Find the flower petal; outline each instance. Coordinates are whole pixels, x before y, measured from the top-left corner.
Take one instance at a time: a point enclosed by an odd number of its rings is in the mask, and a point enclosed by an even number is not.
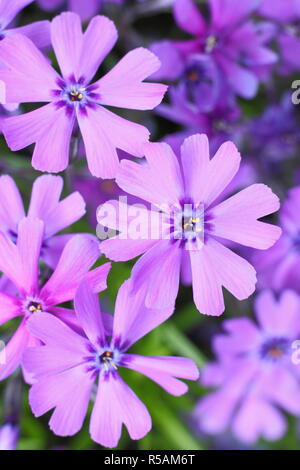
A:
[[[150,51],[144,48],[137,48],[127,53],[110,72],[95,83],[98,86],[97,91],[100,95],[99,103],[105,105],[114,106],[123,108],[145,110],[152,109],[160,103],[168,87],[157,83],[144,83],[142,81],[160,68],[160,62],[156,56]]]
[[[204,20],[199,10],[195,4],[193,0],[176,0],[174,4],[174,14],[176,22],[182,29],[188,33],[195,35],[199,35],[205,33],[206,29],[206,25]]]
[[[281,228],[262,222],[256,220],[259,218],[268,215],[278,210],[280,205],[278,197],[274,194],[268,186],[261,184],[255,184],[243,190],[216,206],[210,213],[213,217],[213,233],[217,236],[231,240],[241,244],[255,248],[264,249],[270,248],[277,240],[281,233]]]
[[[25,320],[23,320],[14,334],[8,343],[5,347],[0,354],[0,380],[6,379],[10,374],[14,372],[16,368],[20,365],[24,351],[29,341],[30,335],[27,331],[25,327]]]
[[[55,52],[62,75],[66,78],[70,78],[74,74],[75,74],[78,68],[80,55],[82,50],[83,40],[81,21],[80,17],[76,13],[70,12],[64,12],[54,18],[51,23],[51,39],[53,48]]]
[[[76,290],[79,284],[100,255],[98,242],[90,238],[80,235],[75,235],[66,245],[54,273],[43,287],[41,291],[41,295],[48,305],[54,305],[73,299]]]
[[[93,440],[106,447],[116,447],[120,438],[123,423],[127,428],[130,435],[131,439],[140,439],[146,435],[151,429],[151,418],[145,406],[128,386],[121,378],[118,374],[110,374],[109,377],[101,376],[96,400],[91,417],[90,428],[90,433]]]
[[[115,25],[111,20],[104,16],[95,16],[90,22],[84,34],[83,38],[82,49],[77,70],[77,77],[84,76],[87,84],[91,80],[97,71],[99,66],[111,50],[116,42],[118,34]]]
[[[13,179],[8,175],[2,175],[0,178],[0,212],[1,230],[10,230],[16,233],[17,231],[18,222],[25,216],[23,202],[19,191]]]
[[[13,34],[21,34],[27,36],[37,47],[41,49],[45,48],[51,44],[50,35],[50,22],[46,20],[43,21],[37,21],[27,25],[16,28],[12,30],[6,30],[6,34],[12,33]]]
[[[174,309],[173,306],[163,309],[152,309],[145,306],[145,297],[147,293],[147,285],[132,296],[132,284],[130,280],[123,283],[118,292],[115,308],[113,332],[113,341],[120,346],[119,347],[128,349],[130,345],[136,342],[150,331],[166,320],[172,314]]]

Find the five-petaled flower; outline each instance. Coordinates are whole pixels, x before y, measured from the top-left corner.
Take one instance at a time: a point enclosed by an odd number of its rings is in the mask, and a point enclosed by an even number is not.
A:
[[[222,202],[220,200],[223,192],[235,176],[240,166],[240,155],[232,141],[223,143],[211,160],[209,156],[209,145],[206,135],[195,135],[185,139],[181,149],[181,165],[170,147],[163,143],[147,143],[144,147],[148,165],[142,165],[124,159],[121,163],[116,182],[124,190],[153,204],[161,210],[159,217],[144,209],[144,223],[152,222],[160,225],[159,237],[144,232],[140,238],[130,236],[125,239],[120,234],[101,243],[101,250],[109,258],[115,261],[124,261],[145,253],[136,263],[132,271],[133,291],[137,291],[144,283],[149,287],[145,305],[158,308],[162,308],[174,303],[177,295],[181,269],[184,282],[193,284],[194,303],[203,314],[219,315],[224,311],[223,286],[242,301],[255,291],[256,273],[251,264],[224,245],[227,240],[258,249],[269,249],[281,235],[281,229],[273,225],[257,220],[279,209],[279,199],[265,184],[254,184]],[[109,217],[104,219],[106,224],[111,228],[121,232],[127,229],[128,218],[122,216],[110,221]],[[123,202],[109,201],[98,211],[98,222],[103,224],[102,215],[109,214],[111,206],[124,213]],[[191,223],[183,223],[178,236],[178,221],[185,221],[189,216]],[[200,219],[199,223],[192,222],[196,213],[196,219]],[[191,212],[186,214],[186,206]]]
[[[144,291],[133,297],[130,294],[130,281],[126,281],[121,287],[117,297],[112,329],[106,334],[103,324],[102,315],[99,307],[97,295],[92,293],[87,281],[83,280],[75,295],[75,310],[80,324],[85,334],[78,334],[57,318],[43,313],[36,313],[27,324],[31,333],[45,345],[27,349],[24,359],[26,369],[33,374],[35,382],[30,391],[29,399],[32,410],[36,416],[41,416],[52,408],[56,408],[50,420],[50,427],[56,434],[64,436],[73,435],[81,429],[94,383],[98,378],[98,389],[90,423],[90,433],[93,440],[107,447],[115,447],[120,439],[122,424],[126,426],[132,439],[140,439],[151,430],[151,418],[145,406],[119,375],[118,368],[123,367],[137,371],[156,382],[169,393],[178,396],[187,392],[187,385],[176,378],[196,380],[199,374],[197,367],[192,360],[179,357],[157,356],[148,357],[127,353],[127,349],[138,340],[169,317],[173,311],[172,307],[156,311],[144,307]]]
[[[61,71],[62,77],[51,67],[48,60],[34,45],[29,39],[21,35],[8,37],[0,43],[0,59],[8,68],[0,71],[0,78],[5,86],[6,102],[49,102],[46,106],[25,114],[5,119],[2,128],[6,140],[12,150],[18,150],[35,142],[32,163],[33,167],[41,171],[60,172],[68,166],[70,142],[74,128],[77,122],[84,142],[89,169],[94,176],[105,178],[115,177],[119,162],[117,148],[136,156],[142,156],[142,145],[149,139],[149,132],[144,126],[126,120],[106,109],[103,105],[142,110],[151,109],[160,104],[167,87],[156,83],[146,83],[142,81],[159,68],[160,62],[152,52],[143,48],[138,48],[127,53],[113,69],[94,83],[90,84],[100,64],[115,44],[117,37],[117,32],[113,22],[104,16],[97,16],[92,19],[86,31],[82,32],[80,18],[76,13],[67,12],[55,17],[51,24],[51,40]]]

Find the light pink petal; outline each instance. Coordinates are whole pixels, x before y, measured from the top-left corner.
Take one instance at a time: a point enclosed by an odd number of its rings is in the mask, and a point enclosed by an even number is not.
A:
[[[201,201],[203,201],[207,207],[218,197],[232,180],[239,168],[241,159],[240,155],[235,145],[231,142],[225,142],[220,147],[214,156],[210,161],[203,178],[201,178],[201,183],[203,180],[203,187],[199,188],[198,195]]]
[[[59,201],[63,187],[63,178],[59,176],[47,175],[42,175],[35,180],[32,187],[31,197],[28,212],[28,216],[31,216],[39,218],[43,220],[47,219],[48,215],[57,205]]]
[[[221,389],[203,397],[198,404],[194,415],[199,423],[199,428],[206,433],[211,434],[218,434],[225,431],[229,424],[233,412],[236,405],[236,397],[232,396],[222,389]]]
[[[23,283],[24,281],[23,276],[23,272],[21,260],[19,252],[15,244],[6,236],[0,231],[0,271],[5,274],[12,283],[17,287],[20,292],[24,292],[23,287]]]
[[[0,325],[4,324],[5,323],[11,319],[19,315],[20,315],[20,305],[17,297],[7,294],[3,292],[0,292]]]
[[[213,217],[213,231],[215,235],[255,248],[264,249],[270,248],[277,240],[281,233],[281,228],[256,220],[262,217],[274,212],[279,209],[279,199],[271,190],[268,186],[261,184],[254,184],[236,194],[212,209],[211,214]]]
[[[17,244],[23,272],[23,276],[22,289],[28,294],[34,295],[38,288],[39,265],[39,261],[44,233],[44,221],[31,217],[21,219],[18,228],[18,235]]]
[[[94,345],[104,345],[106,340],[104,325],[103,326],[102,316],[99,305],[98,295],[93,293],[87,278],[80,283],[80,284],[75,294],[74,302],[74,306],[79,322],[81,325],[87,336]]]
[[[183,170],[185,186],[185,195],[193,200],[195,204],[201,202],[202,192],[202,188],[205,183],[205,180],[210,159],[209,156],[209,144],[207,136],[204,134],[196,134],[185,139],[181,149],[181,158]]]
[[[223,320],[223,328],[230,334],[222,335],[215,335],[213,342],[213,348],[216,354],[222,357],[223,354],[234,356],[241,355],[242,352],[253,350],[261,345],[262,337],[261,332],[254,322],[248,318],[233,318],[235,319]]]
[[[131,277],[133,284],[133,289],[135,293],[146,285],[149,287],[145,302],[148,307],[161,309],[173,307],[178,293],[182,252],[179,242],[173,243],[169,240],[162,240],[157,243],[139,259],[133,267]]]
[[[298,397],[299,391],[299,380],[284,364],[273,369],[264,382],[264,387],[263,392],[266,397],[283,409],[294,415],[299,416],[300,414],[300,405]]]
[[[116,447],[121,436],[122,424],[127,427],[131,440],[140,439],[146,435],[150,430],[152,425],[150,416],[145,406],[128,386],[121,378],[118,374],[108,376],[110,378],[101,377],[96,400],[92,414],[90,425],[90,433],[93,440],[106,447]]]
[[[286,336],[293,337],[298,324],[300,320],[300,303],[299,296],[292,291],[288,290],[283,291],[279,299],[277,301],[274,295],[269,289],[261,292],[255,301],[255,311],[260,325],[269,335],[278,336]]]
[[[68,242],[64,249],[55,271],[42,289],[41,293],[42,297],[46,300],[48,305],[54,305],[73,299],[76,290],[79,284],[100,255],[98,243],[92,239],[81,235],[76,235]]]
[[[169,206],[175,205],[178,206],[180,201],[184,195],[184,191],[180,168],[178,161],[170,146],[164,143],[149,143],[144,145],[144,149],[148,165],[143,165],[126,160],[121,161],[116,180],[117,184],[125,191],[152,203],[166,210],[170,210]]]
[[[50,45],[51,42],[50,37],[50,22],[46,20],[44,21],[37,21],[33,23],[20,27],[14,29],[10,31],[6,30],[6,34],[11,32],[13,34],[18,33],[26,36],[39,48],[43,49]]]
[[[19,150],[32,144],[38,140],[41,135],[45,133],[49,126],[57,117],[57,110],[51,102],[50,104],[41,107],[31,112],[15,116],[5,119],[2,124],[2,130],[8,145],[13,151]]]
[[[10,374],[14,372],[16,368],[20,365],[24,351],[28,344],[30,336],[25,327],[25,321],[23,320],[13,336],[5,347],[0,353],[0,380],[6,379]]]
[[[0,218],[2,231],[3,229],[10,230],[16,232],[18,223],[25,215],[24,208],[21,196],[19,191],[13,179],[8,175],[2,175],[0,178]]]
[[[32,3],[33,0],[2,0],[0,3],[0,8],[1,28],[3,28],[4,29],[15,17],[21,10],[31,3]]]
[[[76,222],[78,220],[85,214],[85,202],[82,196],[78,192],[74,192],[69,195],[63,200],[52,206],[49,210],[48,214],[41,218],[45,218],[46,228],[46,237],[50,237]]]
[[[87,115],[84,115],[78,112],[78,122],[83,139],[89,169],[92,175],[103,178],[115,178],[119,162],[116,147],[112,140],[115,136],[107,133],[107,123],[103,119],[103,114],[100,110],[100,106],[95,109],[87,108]]]
[[[140,255],[151,249],[157,242],[157,240],[133,239],[125,239],[121,236],[117,236],[101,242],[101,250],[104,255],[108,258],[114,261],[127,261],[131,259],[135,258]]]
[[[32,166],[37,170],[57,173],[64,170],[68,166],[70,142],[73,129],[75,116],[71,117],[67,116],[64,108],[55,110],[52,117],[48,120],[48,125],[37,139],[32,159]],[[49,152],[49,148],[51,148],[51,152]],[[51,106],[55,109],[54,105]]]
[[[130,279],[122,284],[118,292],[116,302],[114,318],[113,337],[115,343],[121,347],[126,345],[126,349],[160,324],[164,322],[172,314],[174,309],[173,306],[163,309],[152,309],[145,306],[145,298],[148,286],[145,286],[133,295],[132,292],[132,284]]]
[[[279,439],[284,435],[286,428],[286,424],[285,419],[279,411],[269,403],[258,399],[249,397],[247,400],[244,400],[242,406],[234,420],[233,425],[233,431],[237,438],[249,444],[253,443],[261,436],[268,440],[275,441]]]
[[[81,20],[77,14],[70,12],[64,12],[52,19],[51,26],[51,40],[62,75],[66,78],[70,78],[77,70],[82,49],[83,39]]]
[[[98,293],[103,291],[106,290],[107,286],[107,278],[111,268],[111,264],[112,263],[108,262],[96,268],[89,272],[87,276],[88,278],[90,287],[93,293]]]
[[[160,103],[167,89],[165,85],[154,83],[144,83],[142,81],[160,68],[160,62],[156,56],[150,51],[144,48],[137,48],[127,53],[116,66],[96,83],[98,86],[97,91],[100,95],[99,104],[114,106],[124,108],[145,110],[152,109]]]
[[[176,0],[174,4],[174,14],[176,22],[182,29],[188,33],[195,35],[199,35],[206,32],[206,25],[204,20],[198,8],[193,0]]]
[[[240,300],[247,298],[253,293],[255,289],[256,277],[254,268],[245,260],[212,238],[209,238],[202,249],[198,251],[190,251],[193,279],[193,292],[195,304],[200,312],[209,315],[220,315],[224,310],[224,302],[222,290],[222,285]]]
[[[61,320],[52,314],[40,312],[42,313],[36,313],[30,317],[30,318],[27,322],[26,328],[33,336],[43,342],[48,347],[65,349],[69,355],[73,354],[73,365],[77,364],[81,361],[83,356],[87,354],[87,341],[83,336],[78,334],[74,331]],[[44,374],[48,373],[45,369]]]
[[[19,34],[15,34],[7,37],[1,41],[0,48],[0,60],[6,65],[8,69],[0,69],[0,80],[4,80],[6,87],[6,101],[7,103],[52,101],[51,89],[52,90],[57,88],[56,81],[59,76],[49,63],[49,62],[34,44],[25,36]]]
[[[97,71],[99,66],[111,50],[116,42],[118,34],[115,25],[111,20],[104,16],[95,16],[90,22],[87,29],[84,34],[83,38],[82,49],[77,70],[77,77],[84,76],[87,84],[91,80]]]
[[[29,395],[29,402],[35,416],[40,416],[51,409],[56,407],[49,422],[50,429],[56,434],[62,436],[67,436],[75,434],[81,429],[87,410],[93,383],[94,382],[86,372],[86,368],[83,364],[82,366],[77,366],[55,375],[43,378],[32,386]]]
[[[197,380],[199,376],[198,368],[192,360],[179,357],[149,357],[130,354],[126,354],[122,358],[125,363],[125,367],[135,370],[148,377],[156,382],[169,393],[178,396],[187,392],[188,388],[186,384],[176,379],[177,378],[181,378],[191,380]]]

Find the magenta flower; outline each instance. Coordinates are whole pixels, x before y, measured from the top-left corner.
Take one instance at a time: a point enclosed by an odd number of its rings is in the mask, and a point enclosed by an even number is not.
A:
[[[50,267],[55,268],[60,255],[66,243],[74,234],[69,234],[55,235],[81,218],[85,213],[85,203],[82,197],[78,192],[74,192],[62,201],[59,201],[63,187],[63,180],[60,176],[44,175],[37,178],[33,184],[31,197],[28,212],[28,217],[35,217],[41,219],[44,223],[44,228],[41,255],[43,259]],[[18,224],[25,216],[24,207],[20,193],[13,179],[7,175],[0,176],[0,231],[4,233],[15,243],[17,239]]]
[[[145,304],[149,307],[162,308],[174,303],[178,292],[180,273],[182,265],[188,268],[182,274],[183,279],[192,278],[194,299],[197,308],[204,314],[219,315],[224,311],[223,286],[240,300],[247,298],[255,290],[256,276],[254,268],[245,260],[226,247],[222,242],[223,239],[258,249],[266,249],[273,245],[280,235],[280,228],[257,220],[279,209],[279,200],[265,184],[254,184],[221,203],[219,197],[237,173],[240,163],[240,155],[232,142],[225,142],[210,161],[208,138],[204,135],[195,135],[186,139],[181,149],[181,158],[182,170],[176,157],[169,146],[163,143],[145,144],[145,154],[149,166],[141,165],[124,159],[121,163],[116,182],[125,191],[152,203],[155,207],[151,212],[146,209],[140,212],[139,223],[142,228],[138,234],[135,229],[136,223],[131,223],[132,215],[131,207],[121,202],[109,201],[98,210],[98,222],[122,233],[101,243],[101,250],[109,258],[116,261],[124,261],[145,253],[136,263],[132,271],[132,279],[135,292],[143,285],[149,286]]]
[[[217,434],[230,429],[238,439],[248,444],[253,443],[260,437],[270,440],[279,440],[286,431],[286,420],[278,408],[300,417],[300,403],[299,398],[300,386],[299,352],[295,347],[299,344],[293,342],[300,339],[300,300],[297,294],[292,291],[284,291],[277,301],[271,291],[263,291],[256,299],[255,309],[258,325],[248,318],[227,320],[223,323],[226,333],[215,337],[213,344],[217,361],[206,365],[202,371],[201,380],[203,385],[217,389],[200,400],[196,412],[200,429],[211,434]]]
[[[300,186],[290,189],[288,198],[283,203],[279,218],[282,229],[282,236],[272,248],[267,253],[254,254],[253,262],[259,273],[258,279],[260,287],[273,289],[278,292],[285,288],[289,288],[295,290],[300,293],[300,274],[299,270],[300,256],[300,220],[299,216],[300,198]]]
[[[49,424],[53,432],[62,436],[73,435],[81,429],[94,383],[98,378],[98,389],[90,423],[90,433],[93,440],[106,447],[115,447],[121,435],[122,423],[126,426],[132,439],[141,439],[151,430],[151,419],[146,407],[122,379],[118,371],[118,367],[125,367],[141,373],[157,383],[168,392],[176,396],[184,394],[188,386],[176,378],[194,380],[198,379],[198,369],[192,360],[178,357],[161,357],[157,356],[147,357],[127,353],[127,349],[134,343],[162,322],[172,314],[173,308],[155,311],[144,306],[144,293],[140,292],[135,298],[130,295],[130,281],[125,282],[120,288],[117,298],[112,330],[106,335],[97,298],[91,291],[85,279],[79,287],[75,297],[75,311],[85,333],[84,337],[76,333],[57,318],[40,313],[32,317],[28,323],[28,327],[31,333],[46,345],[28,349],[25,355],[25,367],[35,375],[35,382],[30,391],[29,400],[34,414],[38,417],[55,407]]]
[[[22,317],[19,327],[3,351],[4,359],[0,361],[0,380],[5,379],[21,364],[24,350],[29,346],[37,343],[27,329],[27,320],[38,312],[44,312],[58,316],[73,325],[76,319],[73,311],[66,308],[57,307],[57,305],[73,299],[76,289],[83,278],[99,257],[99,245],[94,239],[75,234],[65,246],[55,270],[49,279],[42,285],[42,278],[39,274],[39,260],[43,238],[44,224],[41,220],[31,217],[21,219],[18,229],[17,246],[4,233],[0,233],[0,269],[14,285],[17,290],[16,296],[0,292],[0,326],[13,318]],[[106,288],[106,278],[110,267],[108,263],[91,272],[89,276],[93,287],[97,292]]]
[[[151,52],[143,48],[138,48],[126,54],[112,70],[93,84],[89,84],[100,64],[115,44],[117,37],[117,32],[113,23],[108,18],[101,16],[94,17],[83,35],[81,27],[80,16],[69,12],[58,16],[51,22],[51,40],[62,73],[62,77],[52,68],[48,61],[33,44],[30,40],[20,35],[15,35],[7,38],[0,43],[0,58],[10,70],[0,70],[0,78],[6,85],[6,102],[49,102],[49,104],[27,114],[6,119],[3,124],[3,132],[8,144],[12,150],[18,150],[36,142],[33,154],[32,166],[40,171],[58,172],[63,170],[68,166],[70,141],[74,127],[77,122],[84,141],[89,169],[93,175],[105,178],[114,178],[118,167],[117,147],[135,156],[142,156],[142,144],[149,139],[149,132],[145,127],[122,118],[103,107],[105,105],[136,109],[151,109],[160,103],[166,89],[164,85],[143,82],[144,79],[159,68],[160,62]]]
[[[91,18],[99,12],[104,1],[119,4],[123,2],[123,0],[67,0],[69,1],[61,0],[37,0],[40,7],[47,11],[52,11],[62,7],[67,3],[67,9],[76,13],[79,14],[83,22]]]
[[[22,9],[34,1],[32,0],[1,0],[0,5],[0,40],[17,33],[24,35],[31,39],[37,47],[42,48],[48,46],[50,43],[50,22],[46,20],[32,23],[25,26],[8,28],[9,26]]]
[[[161,60],[162,64],[161,70],[156,74],[156,78],[173,80],[189,76],[189,59],[200,54],[210,55],[218,69],[234,93],[246,98],[252,98],[256,94],[259,82],[259,68],[267,66],[276,62],[277,58],[275,53],[266,47],[267,36],[260,34],[260,26],[251,20],[250,16],[257,8],[260,0],[209,0],[209,21],[205,20],[193,0],[176,0],[174,4],[174,13],[177,24],[186,32],[194,36],[193,40],[179,41],[163,41],[155,43],[151,48]],[[201,79],[203,71],[201,66],[193,70],[193,80]]]

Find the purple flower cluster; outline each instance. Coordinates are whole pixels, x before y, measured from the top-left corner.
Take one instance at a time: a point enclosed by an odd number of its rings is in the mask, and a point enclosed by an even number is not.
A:
[[[91,439],[104,447],[117,447],[124,424],[132,440],[142,439],[153,427],[147,406],[119,374],[123,367],[146,376],[171,395],[179,396],[189,391],[183,380],[198,380],[199,370],[193,359],[172,355],[149,355],[130,352],[130,348],[174,315],[180,285],[192,286],[193,302],[200,314],[218,316],[249,298],[259,288],[255,302],[255,320],[247,317],[225,319],[222,324],[224,331],[212,337],[215,360],[204,365],[198,385],[216,388],[201,398],[193,414],[200,432],[215,435],[230,429],[237,439],[250,445],[259,439],[278,440],[288,427],[281,410],[300,417],[300,370],[291,354],[300,334],[300,216],[300,187],[294,185],[281,207],[278,227],[273,215],[280,207],[279,198],[265,182],[271,183],[279,194],[284,196],[286,187],[278,176],[285,163],[293,159],[300,142],[296,112],[285,89],[278,100],[275,78],[299,70],[300,44],[299,36],[300,2],[275,0],[209,0],[198,5],[194,0],[174,0],[172,7],[175,28],[182,39],[152,38],[149,49],[136,44],[136,36],[127,41],[125,21],[118,51],[111,53],[119,36],[113,20],[99,14],[103,0],[38,0],[39,7],[48,12],[68,8],[53,18],[14,28],[18,15],[32,0],[0,0],[0,77],[1,131],[9,149],[31,156],[33,169],[50,173],[64,172],[62,176],[48,174],[36,176],[29,197],[26,179],[22,174],[18,190],[18,171],[3,161],[4,174],[0,178],[0,327],[14,333],[0,350],[0,381],[9,378],[21,367],[20,379],[30,387],[29,403],[35,418],[53,410],[48,426],[58,436],[71,436],[80,431],[92,400],[89,428]],[[114,315],[99,307],[99,295],[113,284],[108,280],[112,262],[103,262],[105,257],[115,263],[127,262],[138,257],[127,280],[123,279],[116,297]],[[164,137],[162,142],[150,142],[150,133],[159,135],[151,115],[139,124],[137,111],[154,110],[157,115],[177,124],[180,128]],[[19,428],[9,415],[0,429],[0,448],[15,448]],[[254,118],[246,109],[264,85],[266,108],[258,109]],[[86,225],[76,225],[86,214],[86,204],[91,225],[97,224],[97,238]],[[122,0],[109,0],[122,9]],[[128,51],[128,43],[139,46]],[[143,2],[143,12],[150,8]]]

